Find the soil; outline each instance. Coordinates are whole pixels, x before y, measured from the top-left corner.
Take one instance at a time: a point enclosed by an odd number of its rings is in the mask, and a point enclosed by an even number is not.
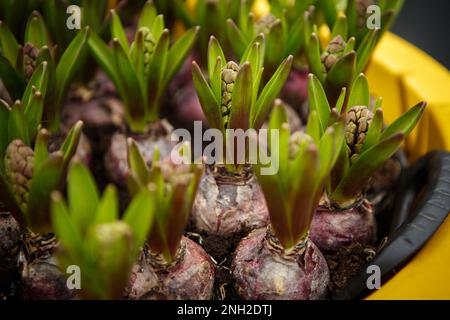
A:
[[[363,266],[374,258],[377,252],[376,248],[372,246],[364,246],[358,243],[350,246],[351,247],[344,248],[333,254],[324,254],[330,271],[330,283],[328,289],[328,295],[331,296],[343,289],[349,279],[350,279],[360,271]]]
[[[216,266],[216,274],[214,286],[214,300],[237,300],[241,299],[234,288],[234,280],[231,273],[231,266],[234,252],[241,239],[246,236],[247,232],[243,232],[239,234],[235,234],[225,239],[223,236],[201,234],[189,232],[185,235],[203,247],[207,253],[211,256]]]
[[[11,298],[15,295],[15,284],[19,277],[17,270],[17,258],[19,253],[22,235],[22,231],[16,220],[12,216],[12,215],[6,212],[0,212],[0,290],[0,300]]]

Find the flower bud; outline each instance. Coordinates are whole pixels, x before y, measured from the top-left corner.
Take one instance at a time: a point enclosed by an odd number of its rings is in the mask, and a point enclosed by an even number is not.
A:
[[[17,139],[12,141],[7,148],[4,161],[5,165],[6,178],[17,201],[22,210],[26,211],[27,207],[30,186],[34,168],[34,153],[32,149],[23,143],[23,141]]]
[[[221,110],[225,128],[227,127],[230,114],[231,105],[232,101],[232,95],[234,87],[235,82],[240,68],[238,64],[230,60],[222,70],[221,76],[222,82],[222,93]]]
[[[35,47],[34,46],[33,44],[28,42],[24,45],[23,50],[23,71],[27,79],[30,79],[33,73],[37,66],[37,58],[39,53],[39,49]]]
[[[321,60],[325,67],[328,72],[334,65],[343,55],[344,51],[346,47],[346,43],[340,35],[339,35],[337,36],[331,40],[326,49],[325,52],[323,52],[321,56]]]
[[[347,113],[346,118],[345,137],[347,145],[349,149],[349,154],[351,163],[354,163],[358,158],[362,150],[363,145],[373,116],[372,112],[365,106],[355,106],[350,109]]]

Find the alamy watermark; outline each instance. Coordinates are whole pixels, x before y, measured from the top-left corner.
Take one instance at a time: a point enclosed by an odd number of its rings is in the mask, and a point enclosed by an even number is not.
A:
[[[366,12],[368,16],[366,22],[366,27],[371,30],[376,29],[380,29],[381,27],[381,8],[377,5],[371,5],[367,7]]]
[[[170,138],[174,142],[178,142],[171,152],[171,159],[174,164],[188,164],[193,162],[198,164],[203,163],[210,165],[217,164],[229,164],[233,165],[256,164],[261,164],[261,175],[273,175],[277,173],[279,168],[279,152],[273,152],[269,153],[267,146],[269,141],[272,146],[279,146],[279,131],[274,129],[270,130],[264,129],[257,130],[253,129],[244,130],[240,129],[226,129],[224,135],[219,129],[208,129],[203,133],[202,121],[194,121],[194,133],[193,137],[187,129],[175,129]],[[193,157],[189,148],[184,148],[187,142],[192,146],[193,152]],[[203,149],[204,141],[209,144]],[[183,149],[183,157],[178,156]]]
[[[381,288],[381,270],[379,266],[377,265],[369,265],[366,270],[366,273],[369,275],[366,281],[366,285],[369,290],[377,290]]]
[[[68,5],[66,12],[69,16],[66,21],[66,25],[69,30],[80,30],[81,28],[81,9],[79,6],[75,5],[70,5],[69,7]]]
[[[66,281],[66,285],[69,290],[80,290],[81,288],[81,268],[77,265],[71,265],[67,267],[66,272],[69,276],[68,276]]]

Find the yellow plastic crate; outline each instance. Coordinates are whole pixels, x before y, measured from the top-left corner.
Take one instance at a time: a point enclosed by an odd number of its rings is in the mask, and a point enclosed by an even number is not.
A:
[[[390,122],[409,108],[421,101],[427,101],[427,107],[425,113],[418,126],[407,140],[405,149],[411,162],[431,150],[450,150],[450,127],[448,123],[450,119],[450,74],[448,70],[426,54],[397,36],[387,32],[377,48],[367,72],[369,83],[374,95],[383,97],[383,109],[386,123]],[[447,218],[437,232],[425,245],[413,259],[378,290],[371,294],[367,299],[450,299],[450,276],[448,272],[450,263],[450,218]]]

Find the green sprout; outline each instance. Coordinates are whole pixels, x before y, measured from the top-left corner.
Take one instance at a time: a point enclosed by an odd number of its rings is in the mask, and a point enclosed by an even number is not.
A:
[[[210,126],[221,131],[227,140],[226,129],[251,129],[259,130],[268,116],[275,100],[283,87],[291,68],[293,58],[291,55],[283,61],[265,86],[260,90],[261,80],[263,72],[264,50],[264,35],[260,35],[250,43],[239,64],[232,61],[227,61],[220,45],[216,38],[211,37],[208,50],[208,64],[209,84],[206,80],[198,64],[193,61],[193,74],[194,84],[202,107]]]
[[[163,16],[157,14],[153,4],[150,0],[144,7],[141,13],[135,38],[131,45],[129,44],[120,19],[116,12],[112,11],[111,33],[113,38],[112,43],[112,51],[100,37],[93,32],[87,43],[100,66],[113,82],[124,102],[127,122],[133,132],[144,132],[148,123],[158,120],[160,108],[160,100],[170,81],[181,67],[194,43],[199,29],[195,27],[190,29],[170,47],[170,32],[165,27]]]
[[[313,20],[312,12],[304,12],[304,24],[305,52],[311,73],[315,75],[326,89],[327,96],[331,104],[335,104],[342,87],[348,88],[356,76],[365,71],[377,44],[386,30],[390,28],[402,5],[403,0],[387,1],[380,1],[381,17],[380,28],[370,29],[366,27],[366,7],[370,4],[364,5],[364,0],[352,0],[348,2],[345,14],[339,10],[337,2],[332,0],[322,0],[317,2],[318,11],[323,14],[326,23],[331,31],[330,40],[325,49],[321,49],[317,26]]]
[[[312,218],[323,192],[329,175],[338,158],[340,148],[344,141],[344,121],[339,121],[326,128],[321,136],[319,132],[318,115],[316,111],[311,112],[305,133],[297,132],[291,135],[285,111],[281,104],[277,103],[270,118],[269,125],[269,130],[275,130],[279,132],[279,138],[278,142],[269,146],[269,151],[278,155],[272,158],[279,159],[279,169],[277,173],[272,175],[264,175],[261,170],[264,166],[259,163],[254,168],[263,191],[269,211],[272,229],[285,249],[290,249],[296,246],[307,234]]]
[[[159,161],[159,153],[156,149],[151,168],[148,168],[144,159],[135,141],[129,138],[128,143],[128,161],[130,169],[130,174],[128,178],[128,188],[131,195],[135,195],[143,190],[149,190],[153,196],[152,208],[155,218],[155,222],[147,240],[148,245],[152,254],[161,254],[165,261],[169,264],[176,260],[180,242],[187,224],[200,180],[203,173],[203,166],[199,164],[184,164],[176,165],[173,163],[165,161]],[[190,145],[185,145],[179,150],[181,159],[185,159],[190,152]]]
[[[414,128],[420,119],[425,109],[425,102],[419,103],[401,116],[384,129],[383,122],[383,113],[381,109],[382,100],[378,99],[371,109],[369,87],[365,76],[361,74],[356,78],[351,87],[347,104],[344,106],[345,89],[343,90],[335,106],[332,110],[325,95],[325,90],[316,76],[310,73],[308,87],[311,110],[317,113],[319,125],[319,131],[321,135],[326,129],[327,124],[336,119],[341,112],[346,114],[345,140],[341,146],[338,159],[327,184],[327,194],[334,205],[343,208],[349,207],[362,196],[362,190],[376,170],[398,150],[405,139]]]
[[[291,18],[287,9],[279,4],[271,9],[270,13],[258,19],[255,18],[248,5],[246,5],[246,1],[242,1],[240,13],[236,24],[232,19],[227,19],[227,33],[229,41],[234,53],[237,57],[241,58],[249,45],[255,37],[264,34],[266,40],[265,59],[264,65],[267,72],[272,73],[285,58],[290,55],[296,56],[304,43],[303,31],[304,21],[302,13],[308,8],[304,2],[298,1],[294,4],[295,8],[290,8],[290,10],[296,10],[296,14],[295,18]]]
[[[49,69],[48,64],[45,60],[37,68],[31,77],[25,90],[22,100],[18,100],[11,106],[4,101],[0,100],[0,186],[2,200],[15,217],[22,225],[27,226],[38,232],[48,232],[50,227],[49,208],[50,195],[52,191],[63,187],[68,166],[77,149],[80,138],[82,126],[81,122],[76,123],[67,136],[61,147],[57,152],[49,153],[48,146],[49,132],[41,126],[44,107],[43,98],[48,87]]]
[[[48,128],[53,132],[59,131],[61,107],[72,82],[81,65],[82,59],[87,53],[85,44],[89,35],[89,29],[85,29],[79,32],[59,58],[57,58],[56,48],[49,37],[49,33],[41,15],[36,10],[30,17],[26,26],[24,38],[24,45],[20,45],[11,31],[6,24],[0,21],[0,76],[13,101],[21,98],[36,68],[43,62],[47,63],[48,82],[46,92],[41,91],[44,101],[44,118]]]
[[[348,31],[347,18],[341,14],[337,19],[333,27],[330,41],[324,51],[321,48],[316,26],[312,24],[309,14],[305,14],[305,24],[306,40],[305,51],[309,66],[310,72],[315,75],[326,89],[327,96],[331,104],[335,104],[338,97],[343,87],[348,88],[355,76],[364,71],[374,50],[378,37],[378,30],[376,29],[370,31],[357,50],[355,47],[356,42],[354,37],[348,38]]]
[[[119,204],[117,190],[111,185],[106,188],[101,199],[91,173],[81,163],[75,163],[71,166],[68,176],[68,204],[64,200],[61,193],[55,191],[52,195],[51,216],[54,229],[62,247],[58,256],[62,270],[66,270],[67,266],[76,265],[80,268],[81,276],[81,297],[91,299],[121,299],[133,267],[136,262],[141,248],[153,223],[153,197],[147,190],[143,190],[135,196],[126,210],[121,220],[119,220]]]

